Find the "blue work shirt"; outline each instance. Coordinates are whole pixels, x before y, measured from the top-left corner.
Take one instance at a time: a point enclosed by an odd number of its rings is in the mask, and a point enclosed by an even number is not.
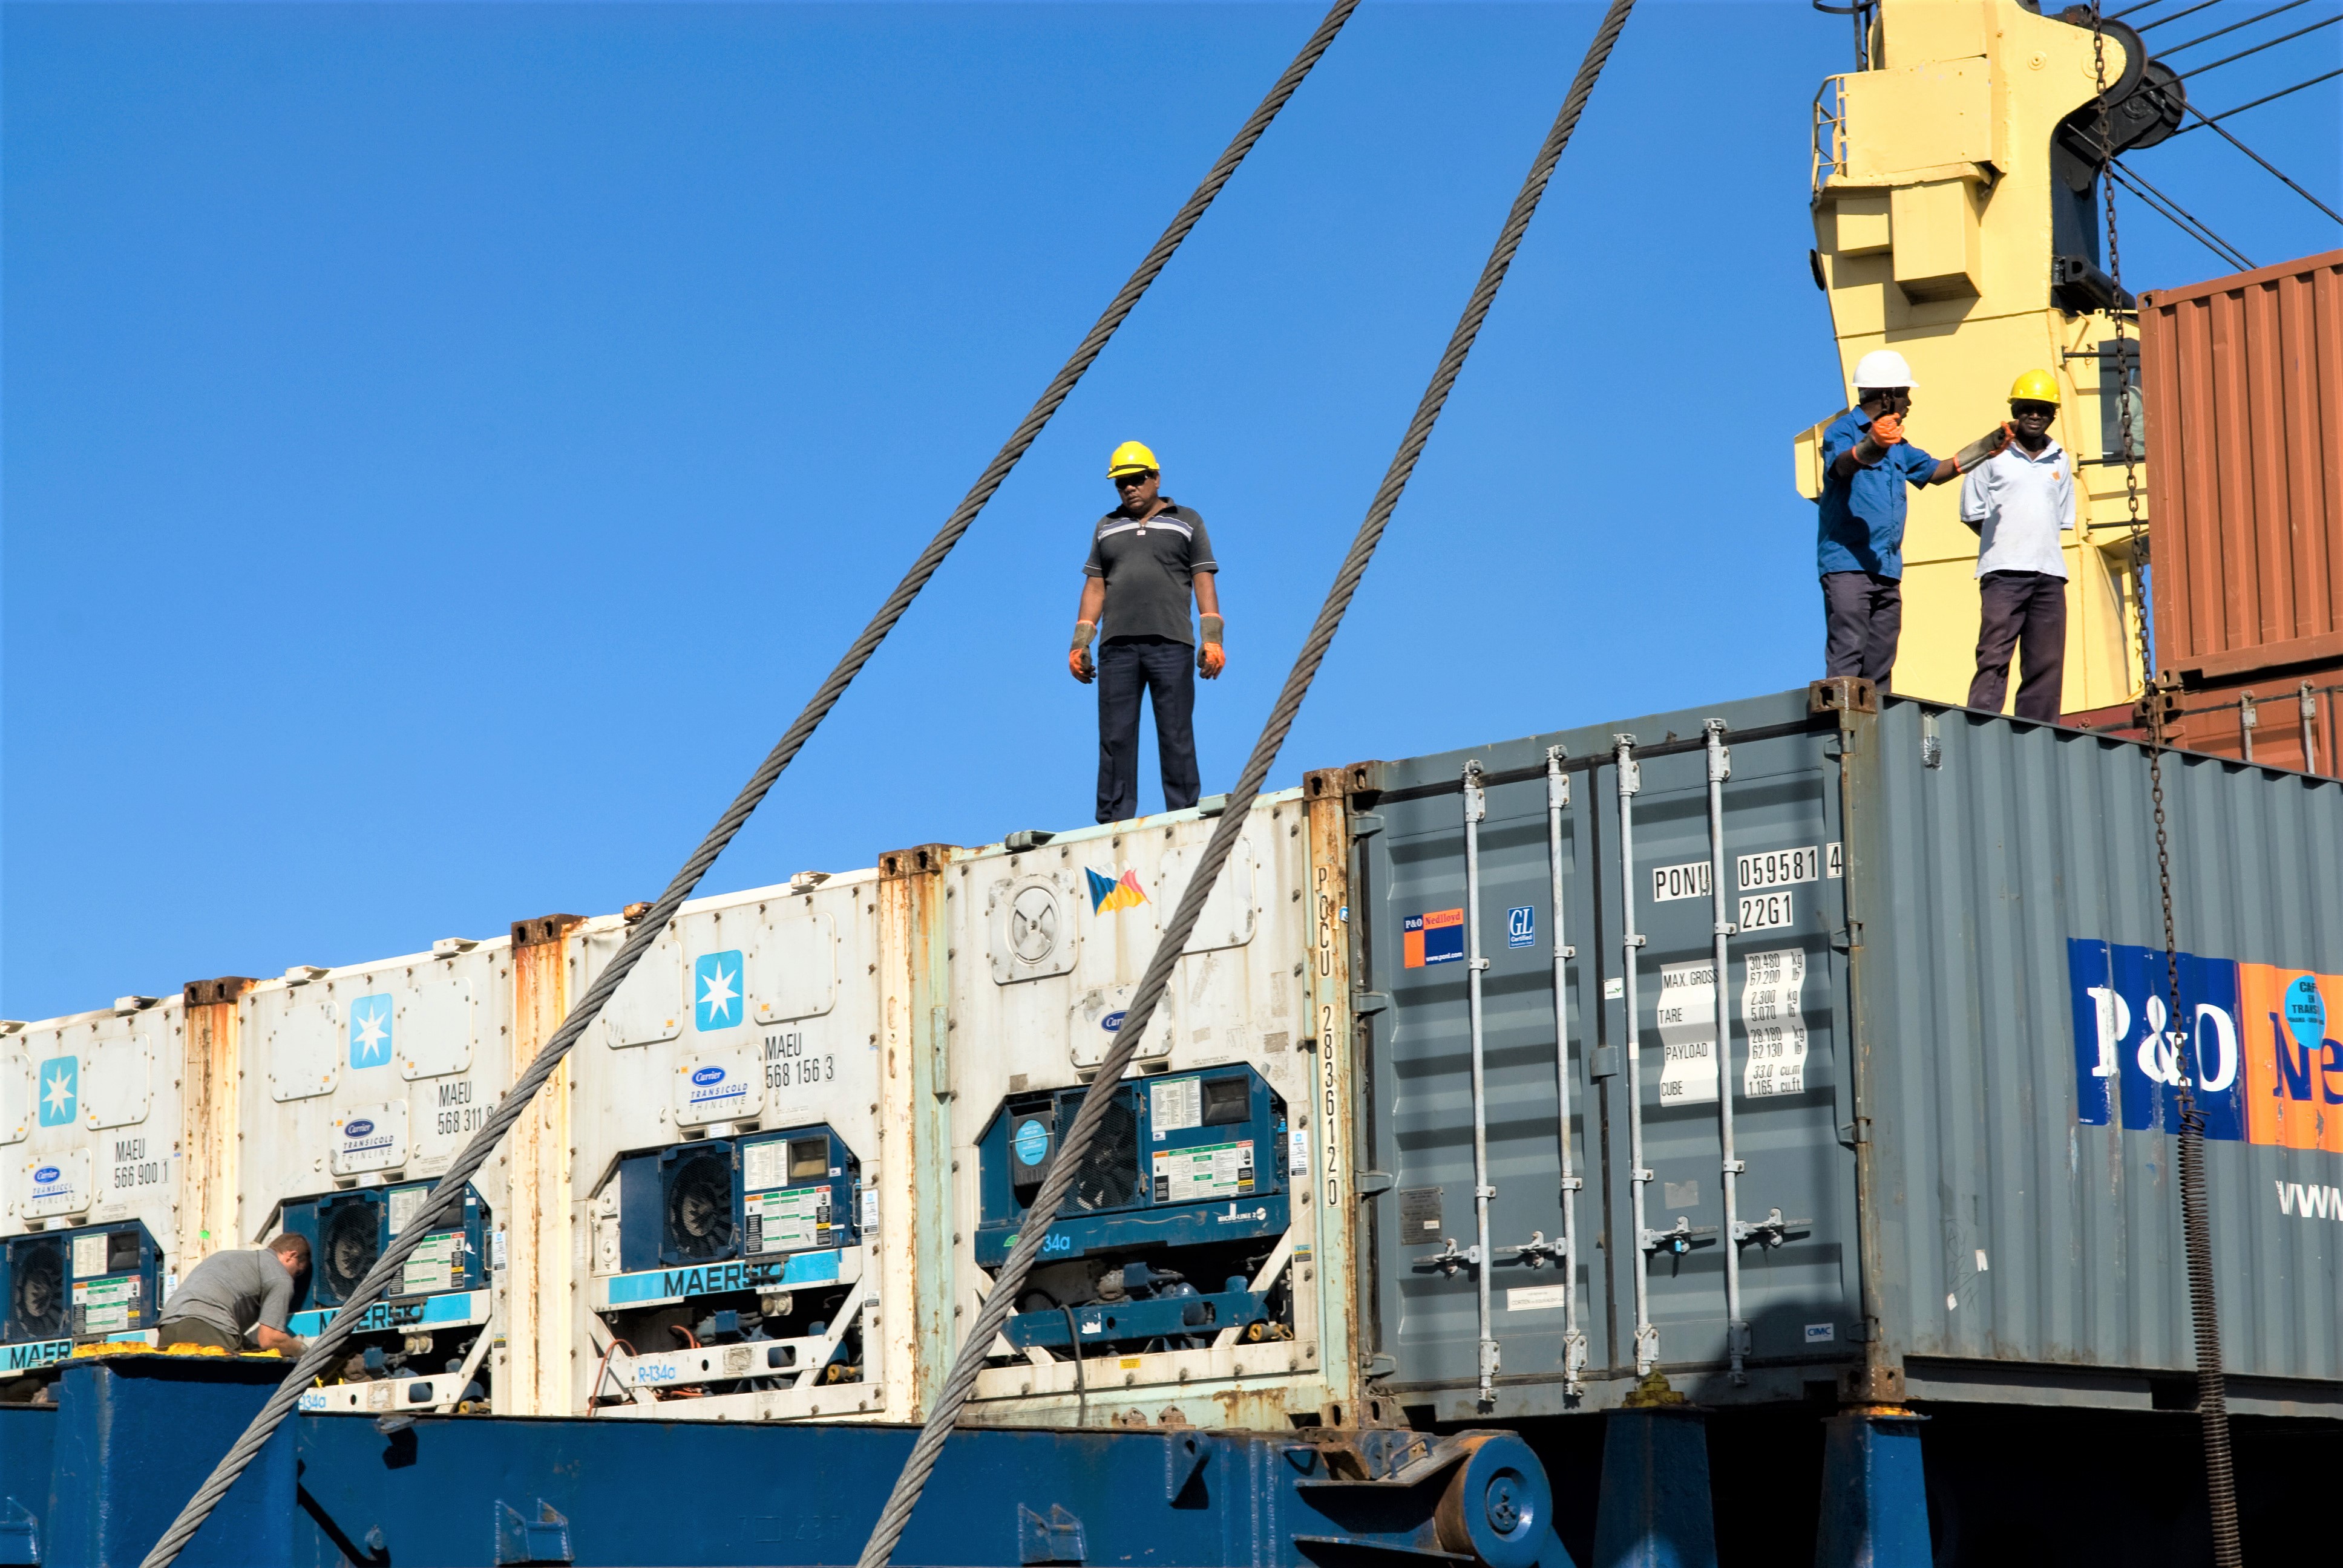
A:
[[[1906,485],[1923,486],[1932,479],[1939,461],[1907,440],[1891,447],[1876,466],[1857,468],[1850,477],[1839,477],[1833,470],[1838,457],[1851,449],[1869,430],[1871,420],[1859,407],[1840,416],[1826,430],[1822,441],[1823,488],[1819,503],[1818,573],[1857,571],[1900,579],[1903,567],[1901,550],[1907,508]]]

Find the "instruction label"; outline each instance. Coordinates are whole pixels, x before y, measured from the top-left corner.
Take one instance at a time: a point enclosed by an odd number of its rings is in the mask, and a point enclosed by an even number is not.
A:
[[[1197,1128],[1202,1125],[1202,1081],[1196,1077],[1172,1081],[1160,1081],[1150,1085],[1150,1120],[1154,1140],[1160,1141],[1170,1131]]]
[[[438,1292],[457,1289],[464,1274],[464,1239],[460,1231],[441,1231],[427,1236],[403,1267],[399,1293],[407,1295]]]
[[[1715,1101],[1718,1094],[1716,1048],[1715,970],[1711,962],[1694,961],[1662,966],[1656,1020],[1664,1054],[1660,1083],[1660,1102],[1663,1106]]]
[[[825,1183],[814,1186],[752,1193],[745,1201],[745,1251],[749,1254],[797,1251],[830,1245],[833,1229],[831,1188]]]
[[[73,1241],[71,1254],[72,1271],[76,1279],[104,1273],[106,1266],[108,1236],[102,1232],[97,1234],[77,1237]]]
[[[1804,950],[1792,949],[1745,955],[1741,1015],[1748,1046],[1743,1093],[1751,1098],[1802,1092],[1808,1040],[1802,1014],[1802,989],[1807,965]]]
[[[401,1234],[420,1209],[428,1193],[427,1189],[418,1185],[392,1188],[387,1199],[388,1234],[394,1238]]]
[[[87,1334],[124,1331],[132,1328],[139,1309],[140,1282],[136,1275],[119,1275],[76,1282],[72,1288],[72,1302],[78,1332]]]
[[[1230,1143],[1158,1152],[1153,1155],[1153,1201],[1160,1203],[1249,1196],[1254,1190],[1253,1141],[1247,1140]]]
[[[1567,1305],[1567,1285],[1551,1285],[1508,1288],[1504,1292],[1505,1309],[1508,1312],[1562,1309]]]

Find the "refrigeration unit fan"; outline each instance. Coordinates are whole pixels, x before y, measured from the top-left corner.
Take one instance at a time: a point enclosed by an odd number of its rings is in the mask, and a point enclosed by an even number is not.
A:
[[[729,1142],[699,1143],[669,1151],[661,1159],[662,1216],[661,1261],[674,1264],[698,1264],[725,1260],[734,1255],[735,1151]]]
[[[6,1249],[8,1292],[5,1337],[12,1342],[59,1338],[67,1334],[70,1298],[66,1268],[66,1238],[61,1235],[16,1239]]]
[[[321,1305],[338,1305],[353,1295],[383,1251],[384,1217],[378,1195],[370,1191],[355,1191],[333,1198],[320,1206],[313,1261],[313,1293]]]

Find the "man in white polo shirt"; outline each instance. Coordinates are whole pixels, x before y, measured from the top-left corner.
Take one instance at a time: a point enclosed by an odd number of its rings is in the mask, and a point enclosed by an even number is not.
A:
[[[2062,534],[2077,525],[2073,463],[2048,433],[2059,405],[2058,387],[2050,372],[2036,369],[2018,376],[2010,394],[2010,441],[1964,476],[1959,516],[1980,535],[1981,625],[1968,708],[1998,713],[2004,704],[2013,648],[2019,653],[2021,679],[2014,713],[2021,719],[2055,724],[2061,712],[2067,575],[2062,554]]]

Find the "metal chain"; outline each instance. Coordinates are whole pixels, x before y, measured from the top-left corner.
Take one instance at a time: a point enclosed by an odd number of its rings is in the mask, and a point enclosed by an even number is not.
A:
[[[369,1307],[387,1294],[411,1253],[460,1200],[468,1183],[674,916],[936,572],[1091,365],[1349,19],[1361,0],[1336,0],[1325,17],[938,532],[659,898],[631,928],[624,944],[454,1161],[413,1216],[143,1560],[141,1568],[168,1568],[296,1405],[302,1392],[331,1369]]]
[[[2176,1089],[2179,1115],[2178,1169],[2184,1245],[2195,1345],[2207,1493],[2217,1568],[2240,1568],[2242,1561],[2205,1178],[2205,1118],[2192,1093],[2197,1076],[2193,1030],[2184,1025],[2180,1000],[2168,824],[2162,764],[2166,745],[2166,684],[2155,668],[2147,586],[2130,364],[2127,357],[2115,183],[2106,173],[2114,155],[2101,5],[2093,0],[2092,29],[2108,268],[2117,296],[2110,307],[2128,522],[2127,563],[2136,609],[2167,979],[2168,1028],[2179,1081]]]
[[[1021,1222],[1019,1235],[969,1332],[860,1560],[860,1568],[886,1568],[1095,1138],[1203,908],[1311,688],[1481,328],[1634,0],[1614,0],[1584,55],[1574,83],[1518,194],[1478,282],[1222,814],[1146,968],[1124,1020],[1050,1163],[1040,1191]]]

